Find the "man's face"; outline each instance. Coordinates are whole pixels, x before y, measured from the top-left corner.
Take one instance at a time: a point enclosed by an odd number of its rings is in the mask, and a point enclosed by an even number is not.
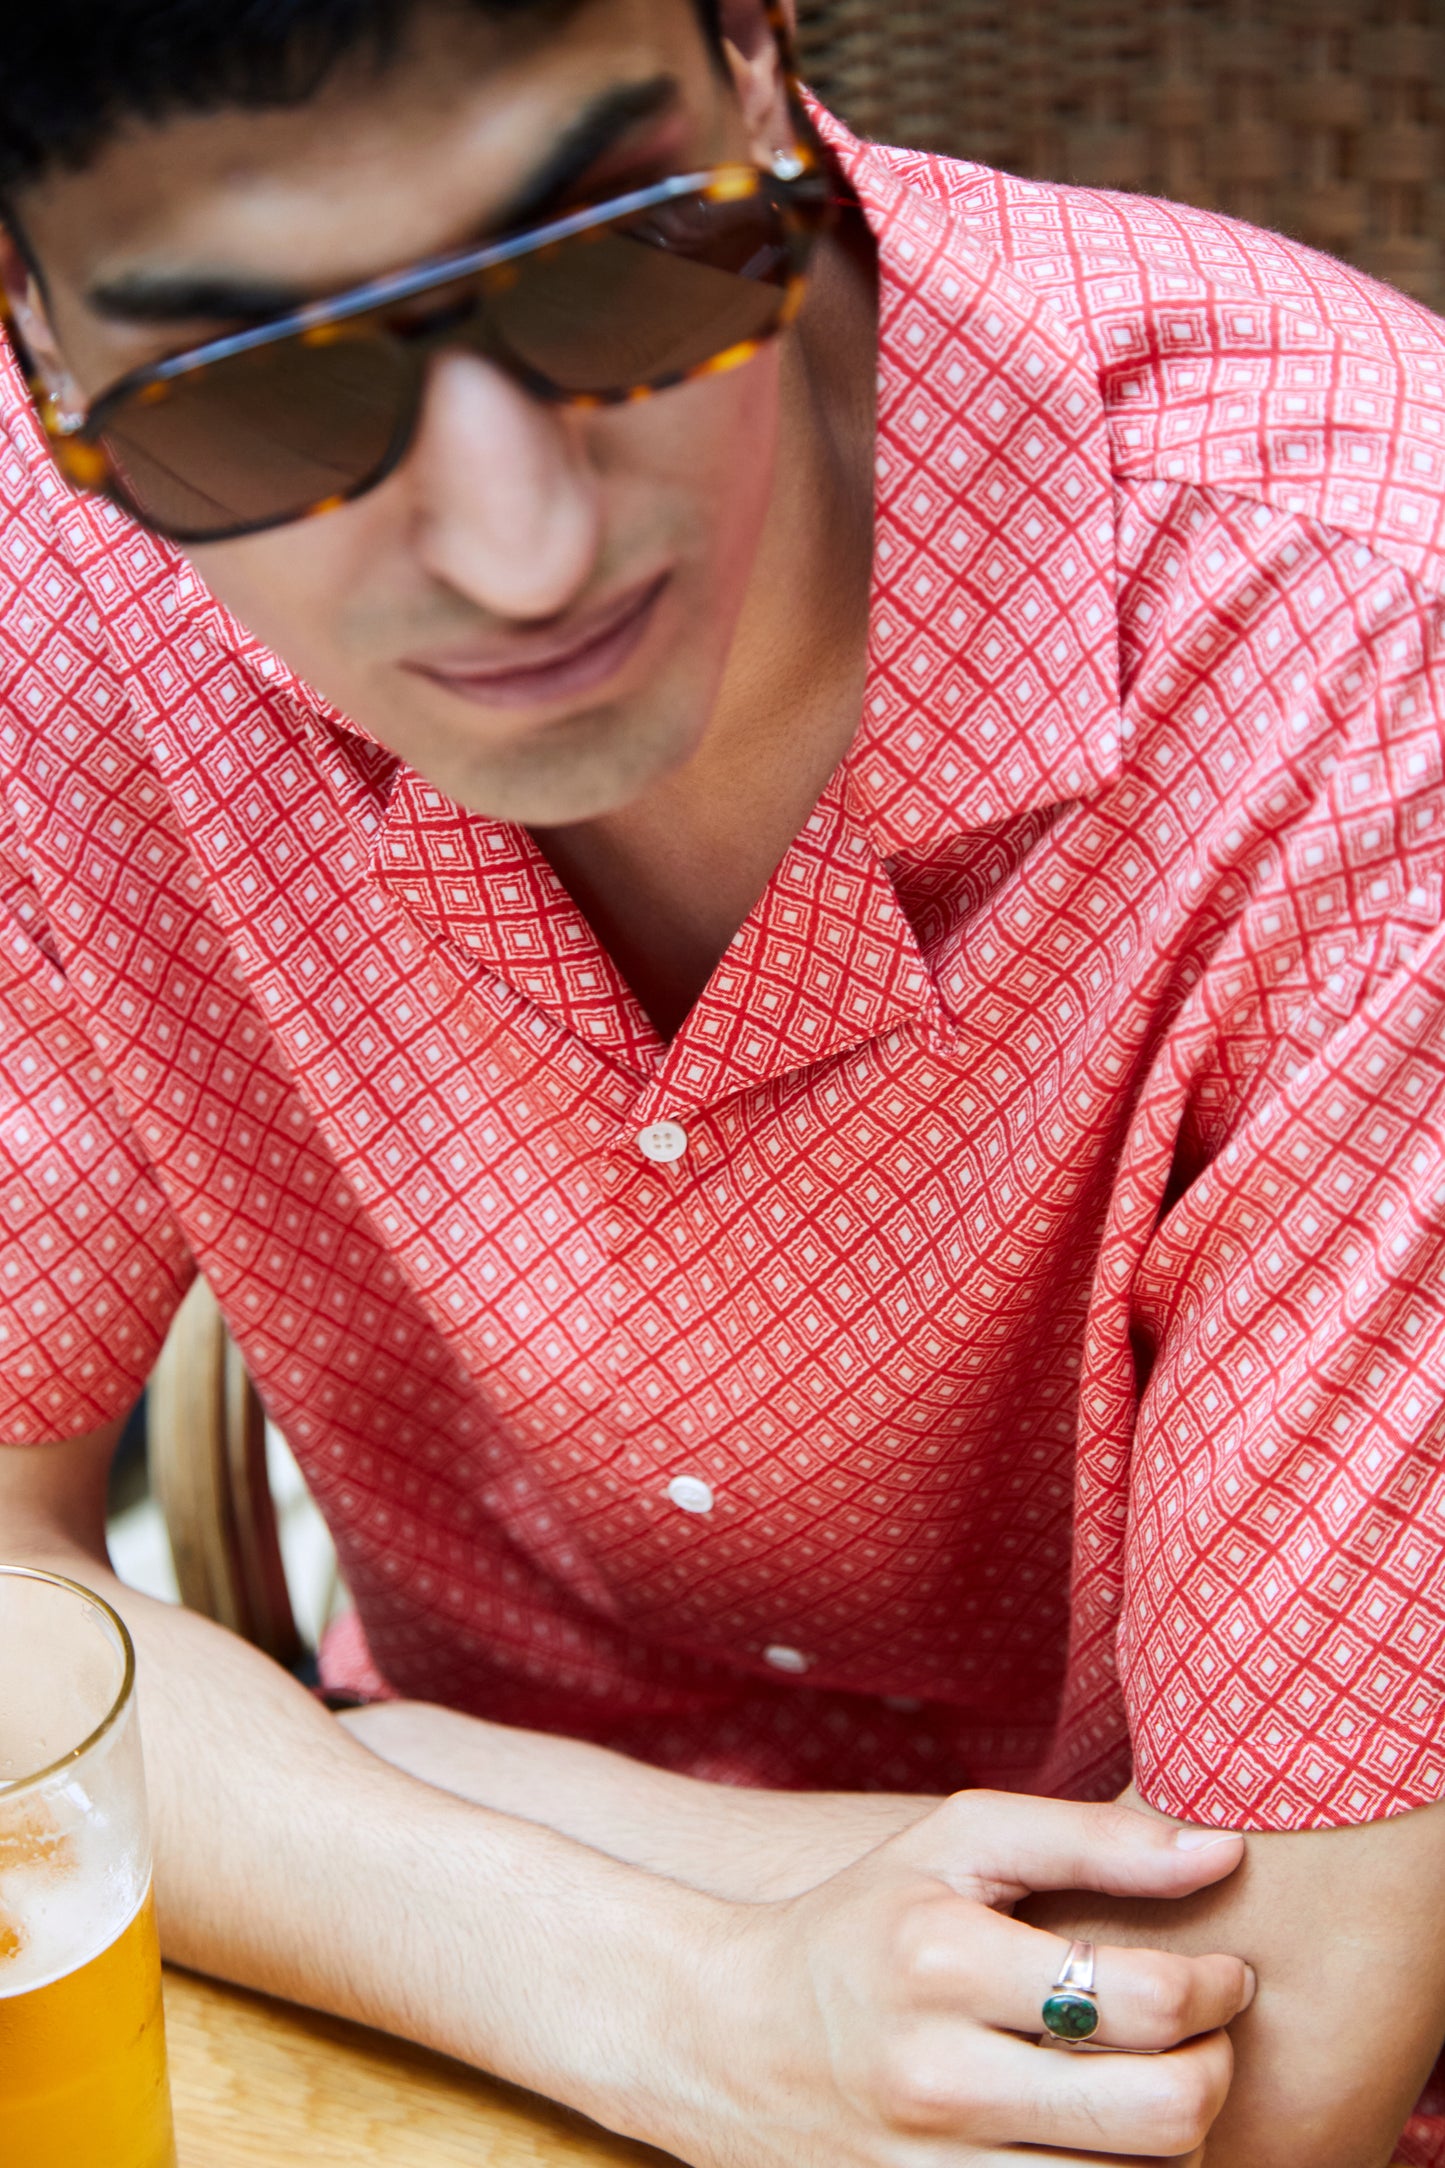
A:
[[[739,371],[689,384],[635,406],[584,412],[541,405],[482,358],[454,351],[434,361],[416,442],[400,469],[363,499],[317,519],[189,552],[209,587],[242,621],[338,707],[457,800],[473,809],[541,826],[583,820],[624,806],[692,756],[707,727],[768,509],[778,434],[779,362],[775,348]],[[125,132],[83,171],[46,178],[20,206],[46,279],[49,316],[65,362],[87,400],[130,368],[303,300],[475,240],[526,205],[528,221],[674,173],[766,154],[779,143],[778,110],[761,92],[741,101],[709,52],[690,0],[590,0],[506,29],[465,8],[423,11],[405,53],[387,69],[352,64],[308,103],[291,110],[190,116]]]

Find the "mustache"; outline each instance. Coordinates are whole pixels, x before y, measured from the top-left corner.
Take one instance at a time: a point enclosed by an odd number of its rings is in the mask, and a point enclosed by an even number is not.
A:
[[[534,637],[585,622],[624,588],[644,581],[647,572],[628,571],[620,559],[600,561],[591,568],[586,584],[560,610],[547,616],[509,617],[484,608],[456,590],[438,582],[427,591],[405,599],[389,594],[369,597],[358,595],[342,614],[339,627],[345,644],[355,653],[384,657],[494,643],[504,645],[509,638],[524,635]]]

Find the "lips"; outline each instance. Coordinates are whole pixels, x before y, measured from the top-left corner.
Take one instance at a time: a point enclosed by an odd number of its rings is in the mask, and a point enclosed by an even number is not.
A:
[[[621,671],[649,630],[671,574],[663,573],[632,589],[590,619],[569,628],[564,635],[515,635],[504,647],[408,660],[404,668],[475,704],[500,709],[547,706],[598,691]]]

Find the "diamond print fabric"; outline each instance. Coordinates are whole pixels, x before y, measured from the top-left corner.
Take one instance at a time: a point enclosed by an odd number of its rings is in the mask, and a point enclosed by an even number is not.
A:
[[[1430,316],[1335,264],[1213,218],[855,146],[837,134],[883,246],[878,538],[869,683],[857,742],[682,1031],[664,1047],[524,833],[462,814],[325,708],[213,606],[185,566],[116,516],[62,492],[7,375],[0,456],[0,748],[6,797],[0,1374],[8,1435],[33,1440],[91,1428],[138,1390],[193,1259],[203,1267],[336,1532],[366,1638],[350,1654],[397,1690],[602,1739],[698,1773],[781,1784],[1018,1785],[1102,1797],[1128,1776],[1178,1814],[1272,1828],[1368,1820],[1442,1797],[1445,1481],[1441,1474],[1442,860],[1440,612],[1445,333]],[[636,1140],[660,1122],[685,1131],[682,1157],[656,1164]],[[708,1489],[707,1514],[674,1504],[678,1479]]]

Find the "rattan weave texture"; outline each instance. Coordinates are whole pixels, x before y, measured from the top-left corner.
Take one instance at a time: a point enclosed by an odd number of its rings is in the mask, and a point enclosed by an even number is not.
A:
[[[1020,173],[1169,195],[1293,232],[1445,310],[1445,0],[890,0],[800,0],[805,72],[828,103],[865,135],[979,159]]]

